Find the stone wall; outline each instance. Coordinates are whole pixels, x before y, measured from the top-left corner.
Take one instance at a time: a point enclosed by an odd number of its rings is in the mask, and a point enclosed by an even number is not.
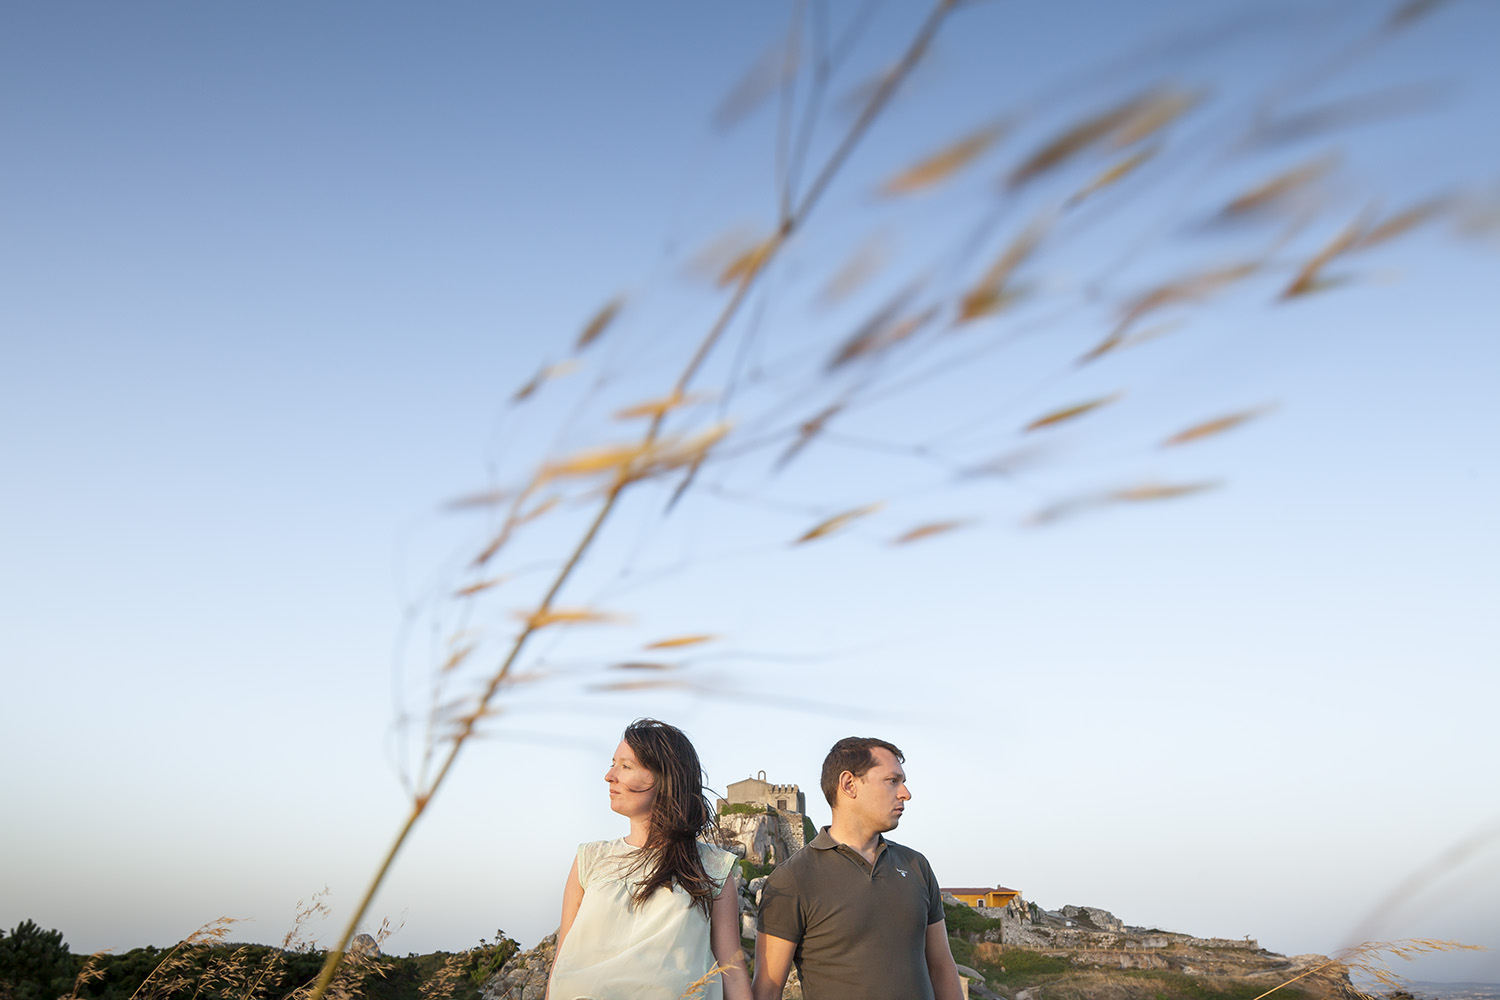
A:
[[[804,814],[800,812],[785,810],[778,810],[776,814],[778,818],[780,835],[785,845],[788,849],[787,854],[779,859],[783,860],[805,845]]]
[[[1183,937],[1190,946],[1203,949],[1229,949],[1255,951],[1260,950],[1257,940],[1249,938],[1233,939]]]
[[[1070,959],[1076,963],[1124,969],[1163,969],[1170,968],[1171,964],[1165,957],[1153,951],[1111,951],[1079,950],[1070,953]]]
[[[801,793],[799,787],[795,784],[771,784],[764,792],[763,804],[779,810],[800,811],[801,807]]]

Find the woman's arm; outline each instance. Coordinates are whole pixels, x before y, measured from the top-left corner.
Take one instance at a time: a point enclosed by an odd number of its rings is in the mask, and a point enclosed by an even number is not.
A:
[[[584,895],[584,891],[579,880],[576,856],[566,880],[564,891],[560,924],[557,934],[556,947],[554,951],[554,962],[561,950],[564,940],[576,917]]]
[[[725,967],[722,973],[723,1000],[751,1000],[750,981],[745,964],[745,956],[741,945],[737,882],[735,873],[732,868],[719,895],[712,903],[710,921],[710,943],[716,964]]]

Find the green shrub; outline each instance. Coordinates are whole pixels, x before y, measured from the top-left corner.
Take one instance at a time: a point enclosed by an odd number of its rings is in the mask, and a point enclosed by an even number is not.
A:
[[[944,908],[947,926],[949,933],[981,933],[1001,926],[1001,919],[986,917],[973,908],[963,904],[956,905],[945,903]]]
[[[493,943],[482,938],[479,947],[472,950],[466,967],[471,981],[477,986],[481,986],[504,966],[520,949],[519,944],[497,929]]]
[[[1065,973],[1072,969],[1072,965],[1068,957],[1048,955],[1039,952],[1017,948],[1002,950],[999,960],[990,960],[989,965],[997,970],[1002,966],[1005,970],[1001,978],[1027,978]]]
[[[767,875],[773,870],[774,865],[757,865],[747,859],[741,859],[739,863],[741,871],[741,882],[746,883],[753,879]]]
[[[719,815],[746,814],[758,814],[767,812],[766,807],[748,803],[727,803],[719,809]]]

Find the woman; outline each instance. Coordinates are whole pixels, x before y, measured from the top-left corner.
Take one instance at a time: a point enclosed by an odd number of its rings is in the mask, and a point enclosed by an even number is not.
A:
[[[675,1000],[696,987],[707,1000],[750,1000],[750,985],[740,946],[740,929],[734,855],[697,839],[713,826],[713,814],[703,794],[701,766],[694,747],[679,729],[653,719],[641,719],[628,726],[606,773],[611,809],[630,820],[630,833],[622,839],[580,844],[565,886],[556,955],[549,983],[548,1000]]]

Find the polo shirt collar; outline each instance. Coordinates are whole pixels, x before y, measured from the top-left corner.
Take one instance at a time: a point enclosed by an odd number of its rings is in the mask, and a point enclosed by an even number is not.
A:
[[[848,845],[842,845],[831,836],[831,826],[823,826],[816,837],[806,845],[809,847],[821,850],[827,850]],[[881,854],[887,843],[882,834],[877,834],[877,847],[876,851],[877,857]]]

